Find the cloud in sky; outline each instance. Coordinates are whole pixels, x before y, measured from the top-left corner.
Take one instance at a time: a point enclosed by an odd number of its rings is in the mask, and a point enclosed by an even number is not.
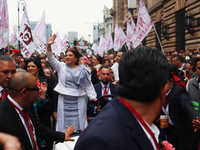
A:
[[[91,35],[90,40],[90,42],[92,42],[93,36],[93,24],[99,22],[99,23],[103,21],[103,13],[104,5],[109,8],[111,8],[113,4],[113,0],[26,0],[27,8],[30,22],[31,21],[38,21],[40,18],[44,10],[45,10],[46,19],[46,23],[50,23],[52,26],[53,33],[56,33],[58,31],[61,37],[66,33],[70,31],[74,31],[78,32],[78,37],[84,37],[87,41],[90,37],[87,35]],[[10,27],[10,31],[12,31],[14,25],[18,25],[18,1],[20,0],[7,0],[8,4],[9,18]],[[20,24],[23,13],[22,10],[22,6],[20,3]]]

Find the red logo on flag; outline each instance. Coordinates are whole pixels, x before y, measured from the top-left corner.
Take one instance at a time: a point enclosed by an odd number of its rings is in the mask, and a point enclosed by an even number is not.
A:
[[[31,28],[26,24],[25,23],[25,28],[23,33],[20,33],[20,36],[25,44],[28,45],[32,42],[33,42],[33,38],[31,32]]]

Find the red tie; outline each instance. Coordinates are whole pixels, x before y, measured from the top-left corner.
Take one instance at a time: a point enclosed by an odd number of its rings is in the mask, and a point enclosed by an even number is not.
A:
[[[105,85],[104,87],[104,91],[103,95],[107,95],[108,93],[108,89],[106,92],[107,86]],[[108,97],[104,97],[104,99],[108,99]]]
[[[2,93],[1,101],[6,98],[8,94],[8,90],[4,89],[3,88]]]
[[[107,87],[105,84],[104,88],[104,92],[103,95],[109,94],[108,93],[108,91],[106,91]]]
[[[24,119],[29,132],[31,139],[33,144],[34,150],[39,150],[36,138],[34,138],[34,132],[33,134],[34,129],[32,123],[30,122],[30,118],[28,114],[26,109],[23,109],[23,111],[19,113],[23,114],[22,115]]]
[[[164,109],[166,109],[167,103],[168,105],[170,93],[171,91],[167,94],[169,95],[166,95],[165,100],[163,104]]]

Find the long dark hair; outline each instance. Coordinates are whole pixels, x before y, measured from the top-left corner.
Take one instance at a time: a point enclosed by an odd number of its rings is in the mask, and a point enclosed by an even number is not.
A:
[[[27,66],[29,62],[32,62],[38,67],[39,71],[38,77],[39,75],[39,77],[44,75],[43,72],[42,68],[41,63],[40,61],[34,58],[29,58],[29,59],[25,65],[25,70],[27,70]]]

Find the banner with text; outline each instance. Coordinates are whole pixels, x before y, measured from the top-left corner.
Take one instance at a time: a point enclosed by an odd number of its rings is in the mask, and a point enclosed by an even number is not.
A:
[[[153,23],[146,7],[143,1],[144,0],[141,0],[140,3],[139,12],[137,21],[136,36],[135,40],[134,41],[133,47],[135,48],[139,45],[140,45],[142,41],[150,31],[153,25]]]
[[[27,6],[24,11],[24,12],[20,28],[19,37],[18,36],[20,43],[21,41],[21,52],[24,57],[28,57],[29,58],[32,54],[34,51],[34,43],[32,34],[30,26],[30,24],[27,11]]]

